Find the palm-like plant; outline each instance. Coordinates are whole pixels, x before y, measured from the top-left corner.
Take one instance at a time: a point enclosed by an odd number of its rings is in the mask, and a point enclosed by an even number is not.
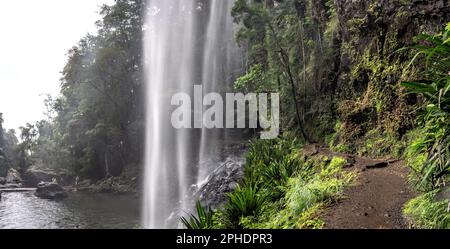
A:
[[[236,190],[228,195],[229,197],[229,201],[224,208],[225,222],[228,228],[240,228],[240,224],[241,218],[247,217],[251,216],[256,217],[261,213],[267,200],[266,196],[261,192],[257,185],[247,185],[243,187],[238,186]]]
[[[209,229],[213,228],[214,224],[214,222],[213,218],[214,214],[212,210],[209,208],[206,210],[202,205],[200,201],[199,200],[196,204],[196,206],[197,216],[196,216],[192,214],[187,218],[183,217],[180,219],[183,225],[188,229]]]
[[[276,186],[284,186],[287,182],[287,178],[291,177],[302,164],[298,149],[299,145],[298,141],[295,139],[262,140],[257,140],[253,142],[247,155],[247,162],[245,170],[247,179],[252,179],[254,183],[272,183]]]
[[[449,23],[442,33],[436,35],[422,34],[416,37],[416,45],[412,47],[418,51],[416,54],[410,64],[414,63],[421,55],[425,56],[426,67],[424,80],[415,82],[405,82],[401,84],[415,93],[423,94],[431,103],[436,104],[438,108],[446,112],[450,112],[450,23]]]
[[[414,48],[418,51],[411,63],[414,63],[420,56],[424,56],[426,67],[424,73],[424,80],[413,82],[405,82],[401,84],[413,93],[422,94],[427,100],[427,107],[424,114],[421,116],[424,128],[426,138],[421,145],[418,152],[427,154],[428,158],[422,168],[418,173],[420,178],[419,187],[425,188],[436,188],[446,183],[446,179],[450,172],[450,22],[442,33],[435,35],[422,34],[418,36]]]

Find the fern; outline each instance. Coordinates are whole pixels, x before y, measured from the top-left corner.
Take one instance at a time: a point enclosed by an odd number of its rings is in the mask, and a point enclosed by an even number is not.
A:
[[[214,214],[210,208],[209,207],[207,211],[203,206],[199,200],[196,204],[196,206],[197,216],[191,214],[188,218],[183,217],[181,218],[180,219],[183,225],[188,229],[209,229],[213,228],[214,224]]]
[[[414,147],[421,149],[416,156],[427,154],[429,156],[420,170],[415,167],[419,179],[418,184],[419,189],[430,190],[445,185],[447,177],[450,173],[450,22],[442,33],[435,35],[422,34],[416,38],[417,45],[412,47],[417,50],[417,54],[411,62],[412,65],[419,57],[426,61],[426,67],[424,73],[424,79],[416,82],[404,82],[402,85],[414,93],[423,95],[427,100],[427,105],[421,117],[422,128],[425,138],[421,140],[419,144],[414,144]]]

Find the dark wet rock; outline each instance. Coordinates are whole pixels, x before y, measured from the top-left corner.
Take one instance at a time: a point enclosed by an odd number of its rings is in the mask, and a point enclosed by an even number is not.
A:
[[[341,127],[334,140],[334,146],[343,143],[350,152],[363,151],[366,155],[382,156],[389,153],[385,151],[381,151],[379,147],[386,146],[381,143],[367,149],[367,138],[374,136],[370,132],[385,124],[387,118],[379,115],[374,107],[374,100],[354,100],[356,96],[373,96],[373,92],[382,91],[389,101],[386,105],[393,107],[390,111],[399,117],[395,120],[389,120],[392,127],[396,127],[395,132],[401,136],[410,129],[410,121],[414,118],[404,106],[410,104],[412,98],[405,98],[402,91],[396,91],[396,87],[401,81],[405,70],[401,67],[394,69],[391,66],[397,56],[394,56],[400,48],[411,46],[415,36],[421,33],[435,33],[448,23],[450,16],[450,0],[423,0],[403,1],[381,0],[333,0],[339,24],[333,42],[335,56],[325,60],[330,63],[328,69],[329,75],[335,80],[328,91],[335,91],[336,101],[340,103],[337,113],[341,122]],[[328,22],[328,18],[324,18],[322,22]],[[323,103],[320,99],[316,101]],[[373,69],[375,64],[377,69]],[[351,96],[347,95],[351,92]]]
[[[394,164],[402,161],[400,160],[402,159],[389,159],[387,162],[390,164]]]
[[[50,182],[43,182],[38,184],[35,194],[38,197],[44,199],[48,199],[53,200],[66,198],[67,194],[63,187],[62,187],[56,183]]]
[[[212,207],[210,208],[214,209],[218,209],[226,203],[228,199],[227,194],[235,190],[244,176],[243,165],[237,162],[233,161],[228,161],[221,166],[217,169],[209,176],[204,185],[200,187],[196,194],[194,199],[200,200],[204,206]]]
[[[0,177],[0,185],[2,185],[6,184],[6,178],[4,177]]]
[[[365,167],[368,169],[375,169],[384,168],[389,166],[389,163],[387,162],[378,162],[376,163],[370,164]]]
[[[351,164],[352,165],[356,164],[356,160],[354,156],[348,156],[347,159],[347,164]]]
[[[174,227],[185,228],[180,223],[180,217],[184,217],[188,214],[196,214],[195,205],[197,201],[201,202],[202,206],[216,210],[221,209],[228,201],[228,194],[236,189],[242,181],[244,177],[245,154],[248,148],[240,142],[235,144],[229,143],[226,149],[222,152],[218,158],[211,159],[203,163],[203,167],[210,168],[211,170],[204,179],[201,183],[195,184],[189,189],[183,201],[179,202],[179,206],[175,207],[169,218],[165,221],[168,227]]]
[[[346,169],[354,167],[356,165],[353,163],[346,163],[343,168]]]
[[[185,214],[194,214],[195,212],[194,208],[197,201],[201,202],[202,206],[210,208],[213,210],[217,210],[223,207],[228,201],[228,193],[232,192],[237,188],[244,177],[244,161],[229,158],[225,163],[222,163],[220,167],[213,171],[206,179],[202,185],[195,185],[189,190],[189,194],[185,197],[189,205],[183,207],[187,209],[176,208],[166,222],[170,227],[176,227],[179,222],[179,218],[187,215]]]

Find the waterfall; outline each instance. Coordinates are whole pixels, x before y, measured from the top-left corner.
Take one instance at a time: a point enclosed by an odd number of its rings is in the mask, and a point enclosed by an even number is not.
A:
[[[207,28],[207,37],[204,49],[204,54],[202,80],[205,93],[215,92],[222,93],[227,92],[232,84],[237,72],[239,72],[241,59],[240,52],[236,45],[235,40],[233,20],[231,14],[231,9],[234,1],[230,0],[221,1],[219,0],[214,0],[210,10],[209,21]],[[199,176],[198,178],[200,181],[206,178],[212,169],[206,163],[211,156],[220,154],[221,151],[226,143],[227,135],[226,130],[214,129],[210,130],[203,127],[202,131],[200,151],[200,165],[206,167],[200,167]]]
[[[202,85],[203,93],[216,92],[223,93],[230,88],[240,68],[240,54],[234,40],[234,27],[230,13],[234,0],[148,0],[145,24],[144,51],[147,99],[146,142],[143,211],[143,227],[148,228],[169,228],[175,225],[165,222],[175,208],[188,209],[188,204],[185,200],[190,187],[204,180],[218,165],[206,162],[213,157],[220,156],[220,151],[226,143],[227,135],[224,130],[190,129],[174,129],[171,124],[171,114],[175,107],[171,105],[172,96],[177,93],[188,93],[193,99],[194,85]],[[203,121],[197,119],[192,122]]]

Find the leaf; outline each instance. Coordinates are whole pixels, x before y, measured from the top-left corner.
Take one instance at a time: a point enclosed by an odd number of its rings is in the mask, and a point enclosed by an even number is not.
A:
[[[202,206],[200,201],[197,201],[196,206],[197,216],[196,216],[192,214],[187,218],[183,217],[180,218],[181,223],[188,229],[205,229],[212,228],[213,226],[213,213],[211,209],[209,207],[207,211],[203,206]]]
[[[402,86],[411,90],[412,92],[417,93],[432,93],[435,91],[432,85],[418,82],[405,82],[401,83]]]
[[[410,68],[412,65],[417,59],[419,55],[424,54],[421,52],[420,52],[416,53],[416,54],[407,66],[406,69]]]
[[[449,94],[450,88],[450,76],[447,81],[447,86],[445,87],[443,95],[445,95],[443,96],[447,95],[448,92]]]

